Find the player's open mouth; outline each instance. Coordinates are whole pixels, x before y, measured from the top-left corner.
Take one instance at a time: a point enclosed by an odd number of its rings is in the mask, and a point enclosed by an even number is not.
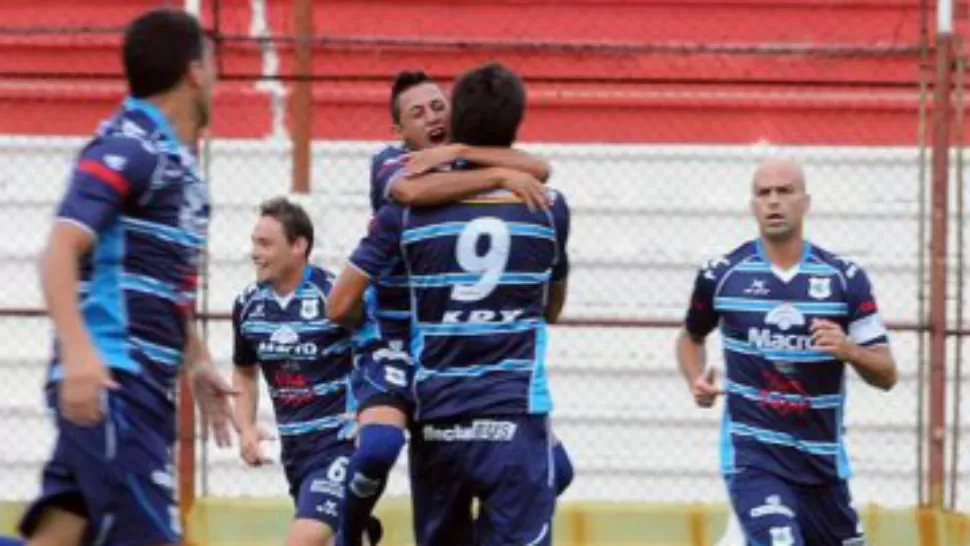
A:
[[[428,131],[427,135],[430,141],[435,144],[439,144],[444,142],[447,138],[447,134],[445,128],[441,127]]]

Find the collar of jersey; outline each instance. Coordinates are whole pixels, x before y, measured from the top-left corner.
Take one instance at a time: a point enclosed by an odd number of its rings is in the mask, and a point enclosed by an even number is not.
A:
[[[806,263],[811,255],[812,251],[812,246],[810,242],[804,240],[802,255],[798,264],[799,266]],[[764,252],[763,243],[762,239],[758,238],[756,242],[756,249],[758,257],[763,261],[769,265],[773,265],[769,260]]]
[[[183,143],[168,120],[158,107],[151,102],[130,96],[124,99],[124,105],[125,109],[138,111],[143,113],[155,124],[157,129],[163,132],[176,148],[182,147]]]
[[[298,285],[290,295],[291,296],[295,294],[303,286],[311,281],[312,275],[312,265],[306,264],[304,271],[303,278],[300,285]],[[266,280],[265,289],[275,297],[283,297],[275,289],[272,283]]]

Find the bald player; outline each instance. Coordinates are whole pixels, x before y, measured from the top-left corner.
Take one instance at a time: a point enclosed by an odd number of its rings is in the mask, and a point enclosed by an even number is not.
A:
[[[683,330],[677,341],[677,360],[697,406],[710,408],[722,393],[725,397],[721,444],[721,464],[733,508],[750,546],[863,545],[866,541],[846,483],[851,473],[843,437],[846,364],[873,387],[889,391],[897,381],[897,370],[868,277],[861,267],[803,239],[804,217],[810,206],[803,169],[790,159],[769,159],[758,166],[753,178],[750,206],[761,236],[704,265],[697,274]],[[723,385],[716,384],[712,368],[705,370],[705,337],[719,326],[723,342],[726,377]]]

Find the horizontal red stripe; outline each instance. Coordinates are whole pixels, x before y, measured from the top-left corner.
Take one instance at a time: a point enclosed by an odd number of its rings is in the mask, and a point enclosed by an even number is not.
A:
[[[98,161],[88,159],[79,162],[77,170],[91,175],[100,181],[106,184],[115,190],[123,197],[127,195],[130,188],[130,184],[122,174],[109,168]]]

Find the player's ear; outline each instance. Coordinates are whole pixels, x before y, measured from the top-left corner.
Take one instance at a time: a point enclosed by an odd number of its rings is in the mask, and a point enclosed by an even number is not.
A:
[[[403,138],[402,131],[403,130],[402,126],[398,123],[393,123],[391,127],[396,139],[400,140]]]
[[[300,256],[306,256],[309,244],[308,245],[308,240],[304,237],[300,237],[296,239],[293,245],[293,252]]]
[[[205,84],[205,69],[202,60],[192,60],[189,64],[186,76],[187,79],[192,86],[196,88],[202,88]]]

